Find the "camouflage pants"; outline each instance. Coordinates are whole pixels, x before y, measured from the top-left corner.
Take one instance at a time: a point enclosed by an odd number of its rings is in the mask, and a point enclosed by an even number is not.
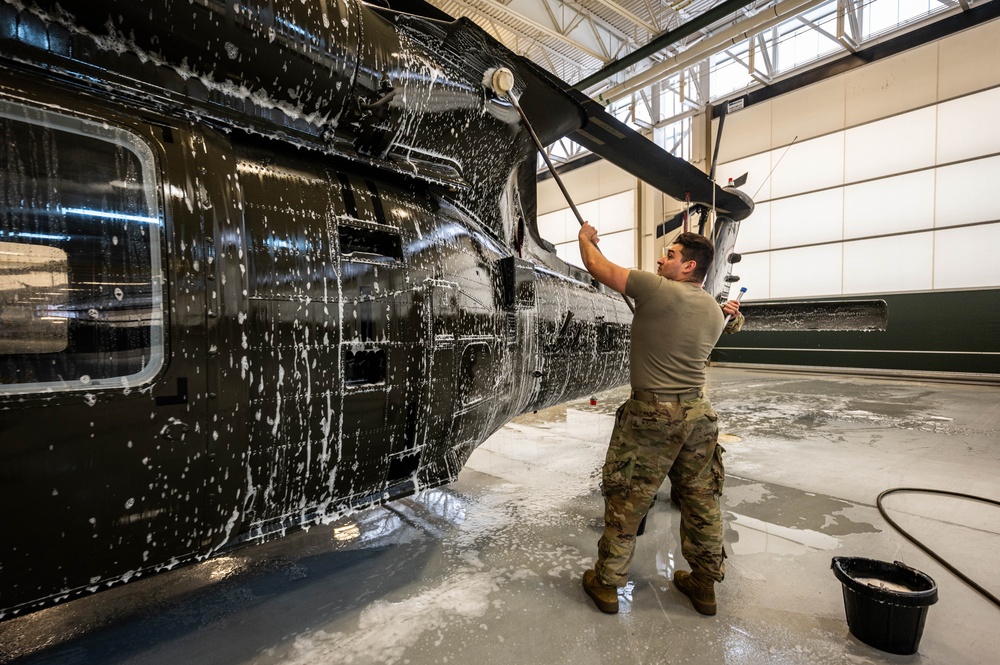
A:
[[[635,538],[641,521],[651,507],[660,486],[668,474],[680,506],[680,535],[682,554],[693,570],[721,583],[724,577],[723,528],[719,503],[723,482],[722,447],[718,445],[717,415],[706,397],[680,402],[651,403],[630,399],[619,408],[604,467],[602,488],[605,499],[605,528],[598,547],[597,576],[603,583],[620,587],[626,584],[635,548]]]

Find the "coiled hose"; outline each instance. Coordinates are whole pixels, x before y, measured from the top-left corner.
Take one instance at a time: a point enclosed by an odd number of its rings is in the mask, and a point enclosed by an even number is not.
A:
[[[1000,599],[971,579],[902,528],[893,520],[889,517],[882,505],[883,498],[891,493],[900,492],[912,492],[934,494],[949,496],[978,501],[1000,507],[1000,501],[977,496],[949,491],[923,488],[899,487],[885,490],[879,494],[876,500],[876,505],[881,515],[895,530],[962,580],[995,605],[1000,609]]]

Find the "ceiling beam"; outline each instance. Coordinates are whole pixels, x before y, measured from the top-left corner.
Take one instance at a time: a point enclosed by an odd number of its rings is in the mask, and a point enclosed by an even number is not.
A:
[[[510,20],[522,23],[539,32],[583,53],[603,62],[608,62],[608,58],[602,54],[572,39],[552,28],[511,10],[493,0],[475,0],[485,6]],[[465,0],[452,0],[469,11],[482,16],[490,16],[483,8],[469,3]]]
[[[666,48],[725,17],[752,3],[757,0],[728,0],[705,13],[675,29],[662,32],[644,46],[634,51],[625,57],[610,63],[590,76],[574,84],[578,89],[583,90],[593,86],[641,61],[657,52]]]
[[[560,4],[567,7],[571,7],[579,14],[583,16],[595,26],[599,26],[615,37],[633,47],[637,46],[637,41],[635,37],[629,35],[594,12],[582,4],[577,0],[560,0]],[[548,0],[543,1],[548,5]]]
[[[626,81],[603,92],[601,97],[604,102],[613,102],[649,85],[654,81],[667,77],[733,44],[739,43],[750,38],[755,34],[791,19],[801,13],[821,4],[827,0],[784,0],[778,4],[756,14],[718,33],[710,35],[672,58],[668,58],[658,65],[640,72]]]
[[[478,17],[493,27],[495,38],[503,44],[505,40],[499,35],[499,30],[504,30],[519,38],[531,43],[534,47],[538,48],[548,54],[559,58],[568,64],[581,70],[585,67],[584,63],[544,44],[539,41],[537,35],[531,35],[507,23],[498,24],[496,18],[485,13],[461,0],[450,0]]]
[[[837,37],[826,30],[821,26],[807,19],[803,16],[799,16],[795,19],[822,36],[839,45],[841,45]]]
[[[612,0],[593,0],[598,4],[607,8],[625,18],[634,24],[644,29],[650,34],[655,34],[659,31],[653,24],[646,21],[621,6]]]

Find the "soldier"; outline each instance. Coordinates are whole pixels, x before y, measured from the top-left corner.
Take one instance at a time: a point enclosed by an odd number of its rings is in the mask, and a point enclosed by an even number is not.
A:
[[[583,588],[603,613],[618,612],[617,588],[626,585],[639,525],[651,506],[659,487],[669,475],[681,513],[680,534],[682,552],[692,571],[676,571],[672,581],[701,614],[716,614],[714,583],[724,579],[723,527],[719,503],[724,476],[716,413],[704,392],[706,362],[722,331],[736,332],[743,324],[738,301],[729,301],[721,308],[702,286],[715,251],[709,240],[695,233],[681,233],[658,262],[656,274],[622,268],[606,259],[597,248],[597,229],[585,222],[578,235],[582,260],[594,279],[635,300],[635,314],[631,330],[630,373],[632,395],[618,410],[604,467],[602,488],[605,499],[605,524],[594,569],[584,572]],[[728,327],[724,323],[724,313],[733,317]]]

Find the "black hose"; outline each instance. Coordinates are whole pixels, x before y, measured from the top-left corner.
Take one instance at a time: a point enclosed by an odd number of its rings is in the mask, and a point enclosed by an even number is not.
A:
[[[996,506],[1000,506],[1000,501],[977,496],[949,491],[920,488],[901,487],[883,490],[876,499],[876,505],[883,518],[897,531],[907,539],[998,607],[1000,607],[1000,599],[961,572],[921,542],[907,532],[888,516],[882,505],[882,500],[886,495],[896,492],[915,492],[944,495],[984,502]]]

